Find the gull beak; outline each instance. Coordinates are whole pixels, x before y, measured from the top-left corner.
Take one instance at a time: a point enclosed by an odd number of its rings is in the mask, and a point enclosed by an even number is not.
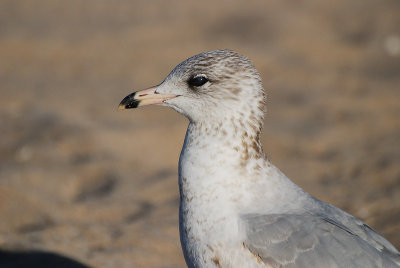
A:
[[[119,109],[123,110],[127,109],[136,108],[140,106],[142,106],[154,104],[163,104],[165,101],[179,96],[180,95],[170,94],[160,94],[156,92],[157,86],[150,88],[135,92],[130,94],[123,99],[119,105]]]

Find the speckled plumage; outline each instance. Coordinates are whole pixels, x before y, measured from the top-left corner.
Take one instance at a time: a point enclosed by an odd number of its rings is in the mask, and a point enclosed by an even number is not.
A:
[[[293,183],[266,159],[259,139],[262,127],[265,103],[265,95],[259,74],[247,58],[229,50],[217,50],[199,54],[188,59],[177,66],[160,85],[145,91],[139,91],[121,103],[121,108],[129,108],[130,102],[149,104],[160,104],[171,107],[188,118],[189,124],[179,162],[180,212],[179,216],[181,241],[185,259],[189,267],[400,267],[400,256],[398,251],[385,239],[359,220],[332,205],[323,202],[311,196]],[[201,86],[190,86],[189,80],[198,76],[205,77],[208,82]]]

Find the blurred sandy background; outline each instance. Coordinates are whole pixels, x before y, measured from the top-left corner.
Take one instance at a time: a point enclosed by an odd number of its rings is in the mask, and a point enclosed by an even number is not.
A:
[[[264,148],[271,160],[295,182],[320,199],[331,202],[364,220],[400,248],[400,2],[395,0],[320,1],[316,0],[288,1],[123,1],[92,0],[82,1],[24,1],[2,0],[0,7],[0,267],[185,267],[178,236],[178,204],[177,163],[188,121],[173,111],[161,107],[146,107],[138,110],[118,111],[117,106],[122,98],[133,91],[160,83],[173,67],[186,58],[203,51],[219,48],[231,48],[249,57],[261,73],[268,96],[268,109],[263,136]]]

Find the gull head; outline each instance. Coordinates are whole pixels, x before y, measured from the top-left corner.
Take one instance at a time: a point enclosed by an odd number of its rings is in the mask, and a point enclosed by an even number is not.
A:
[[[161,84],[147,89],[135,92],[129,95],[122,100],[119,106],[120,109],[136,108],[145,105],[156,104],[170,107],[187,117],[192,122],[202,122],[211,120],[222,122],[228,120],[241,120],[262,121],[265,103],[265,96],[261,80],[259,74],[248,58],[230,50],[214,50],[193,56],[184,61],[174,68]]]

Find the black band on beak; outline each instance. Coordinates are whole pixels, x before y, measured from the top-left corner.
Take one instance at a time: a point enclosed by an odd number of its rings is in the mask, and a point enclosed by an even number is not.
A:
[[[137,108],[140,102],[140,100],[136,100],[135,98],[136,92],[130,94],[123,99],[119,105],[119,108],[122,109],[128,109]]]

